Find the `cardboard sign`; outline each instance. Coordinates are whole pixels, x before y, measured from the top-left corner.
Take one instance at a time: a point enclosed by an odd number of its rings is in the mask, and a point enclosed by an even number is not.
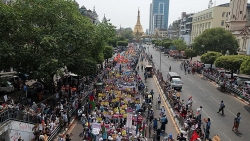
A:
[[[221,141],[221,140],[218,135],[215,135],[212,140],[213,141]]]

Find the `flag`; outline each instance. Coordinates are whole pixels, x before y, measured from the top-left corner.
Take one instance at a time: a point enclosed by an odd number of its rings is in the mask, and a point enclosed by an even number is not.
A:
[[[90,93],[89,99],[90,109],[95,109],[96,103],[95,105],[94,96],[91,94]]]
[[[199,139],[199,136],[196,131],[193,131],[193,133],[191,137],[190,141],[195,141],[198,137]]]

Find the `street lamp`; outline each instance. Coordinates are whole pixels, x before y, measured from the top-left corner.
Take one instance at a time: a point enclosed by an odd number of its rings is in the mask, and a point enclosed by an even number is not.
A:
[[[160,68],[159,66],[161,72],[161,48],[160,50]],[[161,42],[162,44],[162,48],[163,46],[163,41]]]
[[[147,44],[148,46],[147,45],[148,51],[148,56],[149,54],[149,44]]]
[[[203,55],[205,52],[204,48],[205,46],[205,45],[201,45],[203,50]]]

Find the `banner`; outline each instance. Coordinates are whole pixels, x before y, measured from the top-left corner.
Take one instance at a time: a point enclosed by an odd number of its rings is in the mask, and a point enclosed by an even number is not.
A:
[[[127,118],[126,127],[128,128],[132,128],[132,121],[133,115],[131,114],[127,114]]]

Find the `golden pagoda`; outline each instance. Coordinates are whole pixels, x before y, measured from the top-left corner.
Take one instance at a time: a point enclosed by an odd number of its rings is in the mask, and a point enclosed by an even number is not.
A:
[[[133,35],[135,35],[136,39],[139,39],[143,36],[145,36],[145,34],[143,30],[142,26],[140,22],[140,12],[138,8],[138,13],[136,25],[134,26]]]

